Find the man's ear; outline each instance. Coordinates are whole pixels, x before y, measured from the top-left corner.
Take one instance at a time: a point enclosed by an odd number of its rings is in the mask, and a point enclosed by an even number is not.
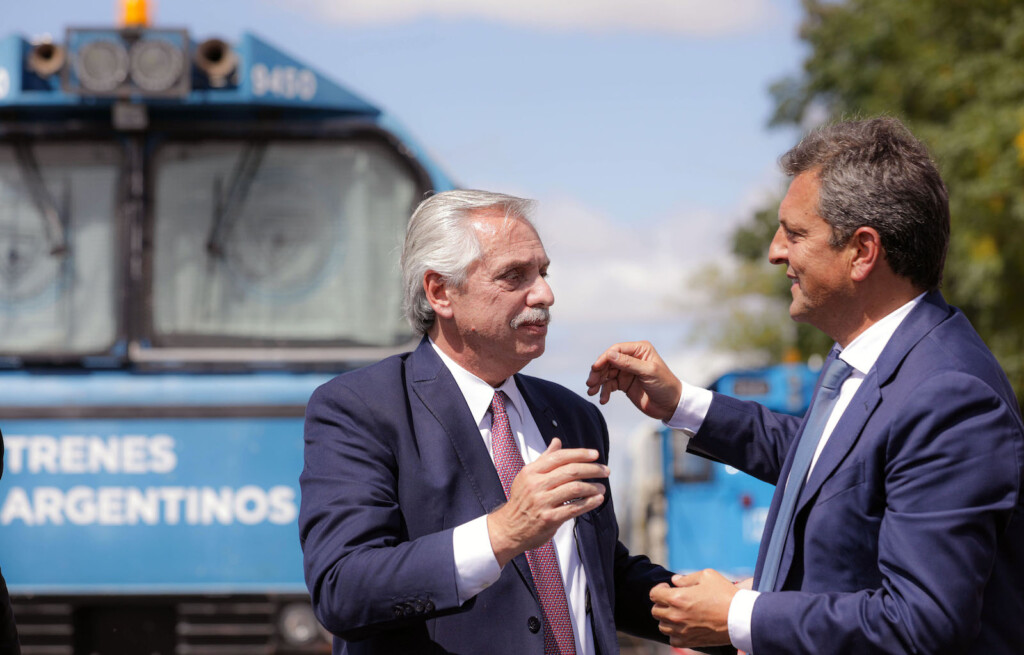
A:
[[[429,269],[424,275],[423,284],[427,300],[438,317],[447,319],[452,317],[453,312],[449,295],[451,289],[446,278],[437,272]]]
[[[854,281],[862,282],[868,278],[872,271],[884,261],[884,252],[878,232],[872,227],[862,226],[855,231],[848,243],[848,247],[852,249],[851,270],[851,277]]]

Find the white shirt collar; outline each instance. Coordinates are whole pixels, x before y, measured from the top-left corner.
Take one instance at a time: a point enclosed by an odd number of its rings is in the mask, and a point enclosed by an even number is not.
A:
[[[510,402],[506,404],[506,410],[515,411],[521,419],[522,415],[521,408],[525,407],[525,402],[514,380],[514,375],[507,378],[499,387],[495,388],[457,363],[445,353],[428,337],[430,344],[451,373],[468,405],[474,420],[478,426],[482,426],[486,417],[488,426],[490,422],[488,415],[495,391],[500,390],[506,394]]]
[[[871,369],[901,323],[920,302],[925,294],[923,293],[904,305],[882,318],[859,335],[845,348],[841,350],[841,358],[853,367],[860,375],[865,375]]]

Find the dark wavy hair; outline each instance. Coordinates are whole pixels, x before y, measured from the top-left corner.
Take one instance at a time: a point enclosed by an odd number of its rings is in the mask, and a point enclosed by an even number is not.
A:
[[[845,244],[859,227],[870,226],[879,233],[887,261],[895,274],[905,277],[922,290],[936,290],[941,282],[950,233],[948,192],[935,164],[924,145],[896,118],[882,117],[873,119],[842,122],[824,126],[810,133],[796,146],[782,156],[780,163],[786,173],[793,176],[810,171],[816,171],[820,181],[818,214],[832,227],[831,245],[837,248]]]

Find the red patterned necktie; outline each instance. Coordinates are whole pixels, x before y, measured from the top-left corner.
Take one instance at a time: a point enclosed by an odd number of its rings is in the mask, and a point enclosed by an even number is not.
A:
[[[526,554],[539,598],[543,620],[545,655],[575,655],[575,643],[565,591],[552,540]],[[517,443],[511,431],[505,406],[505,393],[496,391],[491,405],[492,417],[491,437],[495,465],[507,499],[513,480],[523,467],[524,462]]]

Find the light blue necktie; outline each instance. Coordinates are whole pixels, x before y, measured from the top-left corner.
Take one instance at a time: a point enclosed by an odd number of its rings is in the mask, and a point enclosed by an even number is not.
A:
[[[841,384],[851,373],[854,368],[836,356],[828,365],[798,444],[793,463],[776,518],[757,589],[759,591],[773,591],[776,583],[783,551],[798,499],[807,477],[811,462],[829,417],[838,399]]]

